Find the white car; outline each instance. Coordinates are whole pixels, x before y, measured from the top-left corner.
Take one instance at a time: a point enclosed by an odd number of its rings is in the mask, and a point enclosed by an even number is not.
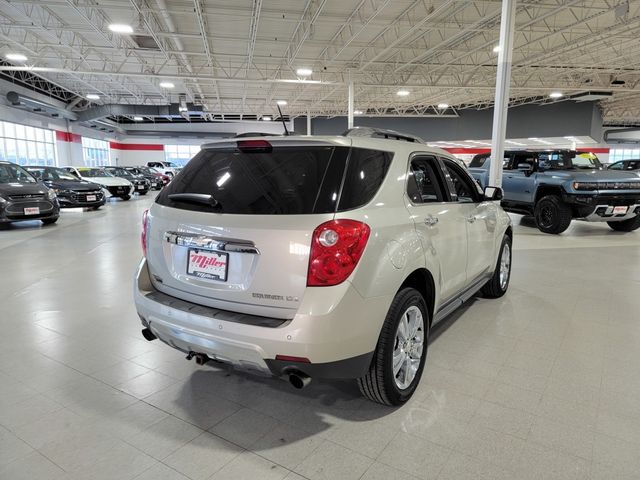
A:
[[[363,394],[371,400],[388,405],[399,405],[412,396],[423,370],[431,327],[480,291],[485,297],[501,297],[507,290],[510,280],[512,232],[510,219],[498,205],[502,190],[489,187],[483,193],[461,163],[445,152],[416,142],[413,138],[386,131],[356,129],[338,137],[270,137],[234,139],[209,144],[183,169],[180,182],[169,183],[143,218],[142,242],[144,255],[137,272],[133,295],[146,339],[157,338],[202,363],[213,360],[286,378],[300,389],[313,378],[356,378]]]
[[[86,180],[101,185],[106,197],[118,197],[125,201],[130,199],[134,191],[134,187],[132,183],[125,179],[114,176],[102,168],[88,167],[76,167],[68,166],[63,168],[80,179]]]
[[[168,176],[172,179],[182,168],[172,162],[166,161],[152,161],[147,163],[147,166],[156,169],[158,172]]]

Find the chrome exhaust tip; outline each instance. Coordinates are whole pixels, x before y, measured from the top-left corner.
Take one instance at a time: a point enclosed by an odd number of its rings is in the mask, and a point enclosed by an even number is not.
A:
[[[149,327],[142,329],[141,334],[142,332],[143,337],[148,341],[152,341],[156,339],[158,339],[157,338],[150,329]]]
[[[292,386],[297,389],[302,389],[309,385],[311,381],[311,377],[301,372],[294,372],[289,374],[288,379]]]

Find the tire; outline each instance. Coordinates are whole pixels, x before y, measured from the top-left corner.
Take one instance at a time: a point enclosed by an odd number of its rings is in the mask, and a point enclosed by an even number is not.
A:
[[[96,211],[100,209],[101,205],[97,206],[91,207],[91,210]]]
[[[127,201],[130,200],[131,196],[132,195],[125,195],[120,197],[123,201]]]
[[[357,380],[361,393],[368,399],[381,404],[391,406],[401,405],[411,398],[420,380],[424,368],[428,345],[430,320],[425,298],[414,288],[405,288],[397,293],[386,316],[373,357],[372,362],[367,373]],[[407,355],[401,345],[399,324],[407,318],[414,318],[413,325],[419,325],[417,312],[421,314],[422,328],[411,333],[412,337],[408,341],[412,342],[410,358],[406,361]],[[414,377],[402,375],[404,366],[405,373],[410,363],[411,370],[417,365]],[[402,359],[397,375],[394,374],[394,356]],[[423,340],[419,346],[419,337]],[[406,386],[397,384],[406,382]]]
[[[58,217],[54,217],[56,218],[51,218],[41,219],[41,221],[43,224],[44,225],[50,225],[56,223],[58,219]]]
[[[538,229],[544,233],[553,234],[558,234],[564,232],[570,225],[572,218],[572,212],[570,207],[563,202],[561,198],[555,195],[548,195],[541,198],[535,205],[534,214],[535,219]]]
[[[607,222],[610,228],[616,231],[625,232],[630,232],[640,228],[640,213],[633,218],[627,220],[615,222]]]
[[[481,292],[482,296],[486,298],[497,298],[501,297],[507,292],[511,276],[512,254],[512,240],[509,235],[505,235],[501,243],[500,252],[494,272],[490,280],[482,287]],[[504,264],[505,256],[506,254],[508,256]],[[503,267],[506,267],[506,276],[503,268]]]
[[[140,192],[140,195],[143,196],[147,195],[148,191],[144,191]]]

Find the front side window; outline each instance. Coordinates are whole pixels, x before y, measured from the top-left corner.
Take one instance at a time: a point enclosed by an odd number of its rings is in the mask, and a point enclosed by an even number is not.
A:
[[[450,189],[453,201],[461,203],[474,203],[480,201],[480,196],[477,185],[473,180],[461,167],[451,160],[443,159],[444,166],[451,184]]]
[[[407,193],[412,203],[417,204],[439,202],[445,201],[443,189],[437,173],[437,160],[432,157],[416,157],[411,162],[407,186]]]
[[[535,166],[535,158],[533,154],[525,152],[526,153],[518,153],[514,155],[513,169],[518,170],[521,166],[528,165],[533,170]]]

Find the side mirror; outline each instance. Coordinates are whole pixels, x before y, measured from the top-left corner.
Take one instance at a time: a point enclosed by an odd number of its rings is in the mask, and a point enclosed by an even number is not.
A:
[[[495,201],[502,200],[503,196],[503,191],[501,188],[497,187],[488,186],[484,188],[484,192],[485,200],[490,201]]]

